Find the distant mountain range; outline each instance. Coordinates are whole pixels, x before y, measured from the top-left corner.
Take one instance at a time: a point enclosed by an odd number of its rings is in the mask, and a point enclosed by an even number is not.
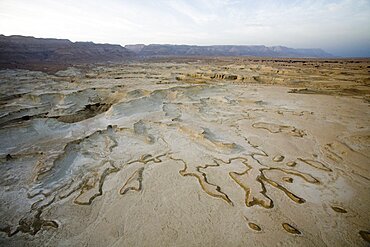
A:
[[[22,36],[17,35],[9,36],[0,35],[0,67],[15,67],[19,65],[33,63],[58,64],[90,63],[101,62],[116,62],[125,61],[129,59],[144,57],[179,56],[242,56],[275,57],[314,58],[334,57],[332,55],[320,49],[296,49],[280,46],[267,47],[262,45],[254,46],[219,45],[211,46],[177,45],[164,45],[158,44],[144,45],[142,44],[121,46],[109,44],[96,44],[92,42],[72,42],[66,39],[46,39]]]
[[[334,56],[320,49],[295,49],[282,46],[275,46],[269,47],[261,45],[220,45],[206,46],[184,45],[169,45],[155,44],[147,45],[140,44],[136,45],[127,45],[124,47],[140,56],[150,57],[155,56],[245,56],[268,57],[281,57],[304,58],[321,58],[332,57]]]

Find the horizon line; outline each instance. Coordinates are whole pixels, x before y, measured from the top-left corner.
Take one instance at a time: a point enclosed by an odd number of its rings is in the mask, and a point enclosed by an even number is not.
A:
[[[31,38],[42,39],[68,40],[73,43],[84,42],[88,43],[88,42],[96,44],[104,44],[115,45],[119,45],[123,47],[127,45],[147,45],[145,46],[152,45],[177,45],[198,46],[255,46],[276,47],[283,47],[295,49],[320,49],[326,52],[327,51],[322,48],[318,47],[302,48],[304,47],[292,47],[280,44],[276,45],[253,44],[235,44],[229,43],[225,44],[210,44],[178,43],[153,43],[139,42],[123,44],[117,43],[113,43],[103,42],[103,43],[92,41],[94,40],[72,40],[68,38],[45,37],[39,37],[30,35],[14,34],[9,35],[1,34],[0,35],[1,36],[9,37],[14,36],[18,36]]]
[[[293,49],[302,49],[317,50],[321,50],[332,56],[330,57],[323,57],[319,59],[325,58],[332,59],[338,58],[339,59],[343,58],[344,59],[369,59],[370,56],[341,56],[328,52],[324,49],[319,47],[301,48],[291,47],[284,45],[278,44],[280,45],[272,45],[270,46],[262,44],[229,44],[231,43],[225,44],[194,44],[184,43],[180,44],[176,43],[144,43],[146,42],[140,43],[141,42],[124,44],[116,43],[110,43],[106,42],[102,43],[91,40],[72,40],[68,38],[45,37],[34,36],[30,35],[14,34],[6,35],[1,33],[0,36],[9,37],[15,36],[31,38],[40,39],[66,40],[73,43],[91,43],[105,45],[118,45],[122,47],[129,45],[143,45],[147,46],[152,45],[158,45],[189,46],[196,46],[200,47],[213,46],[262,46],[270,48],[273,47],[283,47]]]

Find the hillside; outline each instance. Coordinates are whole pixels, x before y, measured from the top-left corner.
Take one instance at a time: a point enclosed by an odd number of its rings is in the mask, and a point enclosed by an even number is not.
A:
[[[0,67],[14,67],[32,63],[63,64],[89,63],[115,61],[123,61],[135,55],[133,53],[120,45],[102,44],[97,44],[90,42],[72,42],[66,39],[45,39],[21,36],[8,36],[0,35]]]

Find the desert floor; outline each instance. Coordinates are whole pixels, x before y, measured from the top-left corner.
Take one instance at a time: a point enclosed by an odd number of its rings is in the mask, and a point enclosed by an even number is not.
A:
[[[0,246],[368,246],[370,242],[370,60],[273,60],[233,58],[203,59],[162,59],[138,61],[125,64],[78,66],[54,73],[20,70],[0,70]]]

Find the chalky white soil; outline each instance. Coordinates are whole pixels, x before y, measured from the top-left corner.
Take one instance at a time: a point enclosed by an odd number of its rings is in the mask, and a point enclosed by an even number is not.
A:
[[[288,85],[270,85],[237,82],[236,78],[216,77],[203,82],[184,72],[189,65],[165,63],[140,63],[131,65],[94,67],[84,72],[74,68],[53,75],[21,70],[0,70],[0,246],[7,246],[365,246],[369,245],[370,213],[370,113],[368,100],[360,96],[287,93],[293,88]]]

